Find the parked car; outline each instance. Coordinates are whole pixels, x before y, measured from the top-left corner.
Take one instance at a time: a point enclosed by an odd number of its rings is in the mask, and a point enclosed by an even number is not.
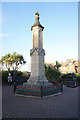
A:
[[[76,75],[73,73],[69,73],[65,75],[66,77],[63,76],[63,77],[66,81],[66,86],[69,87],[77,87],[77,82]]]

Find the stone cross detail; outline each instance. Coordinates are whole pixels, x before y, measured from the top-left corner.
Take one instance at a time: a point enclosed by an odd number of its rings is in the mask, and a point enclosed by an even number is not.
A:
[[[37,12],[34,14],[37,15],[39,18],[39,13]]]
[[[35,23],[37,23],[38,25],[39,21],[39,13],[37,12],[34,14],[36,15],[35,18]]]

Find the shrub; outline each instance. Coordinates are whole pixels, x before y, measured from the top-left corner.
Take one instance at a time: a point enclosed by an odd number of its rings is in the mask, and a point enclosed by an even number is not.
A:
[[[53,69],[49,66],[48,66],[45,71],[45,75],[46,77],[49,82],[55,82],[55,83],[60,81],[61,79],[61,72],[58,71],[60,70],[54,69]]]
[[[6,79],[8,76],[8,71],[2,71],[2,79]]]
[[[22,74],[22,76],[27,78],[28,79],[30,77],[30,73],[26,71],[23,71]]]
[[[17,76],[22,76],[22,72],[21,71],[17,71]]]
[[[8,71],[2,71],[2,84],[8,84],[8,78],[7,80],[8,76]],[[17,76],[22,76],[22,72],[21,71],[17,71]],[[14,71],[10,71],[12,78],[13,80]]]
[[[8,71],[2,71],[2,84],[4,84],[8,83],[8,79],[7,81],[8,75]]]

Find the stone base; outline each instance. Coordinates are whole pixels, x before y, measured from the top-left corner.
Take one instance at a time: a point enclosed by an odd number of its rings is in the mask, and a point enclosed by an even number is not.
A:
[[[45,76],[35,76],[37,77],[30,76],[30,77],[27,82],[28,83],[24,83],[25,86],[25,84],[38,85],[49,84],[49,83]]]
[[[37,84],[39,85],[26,83],[25,84],[16,86],[16,90],[15,93],[18,94],[24,95],[31,96],[41,97],[42,99],[42,97],[54,94],[61,92],[57,87],[53,86],[53,84],[52,83],[48,83],[41,85]]]
[[[36,96],[41,97],[50,95],[55,94],[62,91],[60,90],[62,89],[60,89],[55,86],[53,86],[53,84],[48,82],[48,81],[45,76],[35,76],[37,77],[30,76],[30,77],[27,82],[22,85],[20,85],[16,86],[16,90],[15,93],[18,94],[32,96]]]

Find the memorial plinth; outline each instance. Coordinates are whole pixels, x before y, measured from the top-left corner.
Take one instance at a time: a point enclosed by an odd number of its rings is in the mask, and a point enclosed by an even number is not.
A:
[[[44,27],[40,24],[39,20],[39,16],[38,12],[34,13],[36,14],[35,18],[35,22],[33,26],[31,26],[31,30],[33,31],[32,40],[32,49],[30,50],[31,62],[31,75],[27,82],[28,83],[24,83],[23,86],[17,86],[16,93],[21,94],[35,96],[44,96],[49,95],[53,93],[53,90],[54,90],[54,91],[54,92],[58,92],[58,91],[56,88],[55,91],[54,88],[54,87],[52,83],[49,83],[45,76],[44,67],[44,62],[45,50],[43,48],[43,31]]]

